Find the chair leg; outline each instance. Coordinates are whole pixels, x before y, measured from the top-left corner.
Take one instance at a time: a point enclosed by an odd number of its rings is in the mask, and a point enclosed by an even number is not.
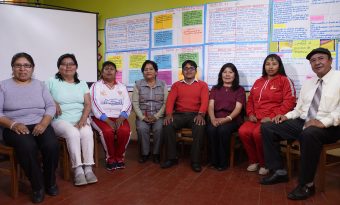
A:
[[[98,137],[96,133],[94,132],[93,136],[94,146],[94,164],[95,162],[94,167],[97,168],[98,168],[99,164],[99,160],[98,145]]]
[[[13,198],[17,198],[18,196],[19,185],[18,176],[18,168],[16,160],[14,155],[10,155],[11,171],[11,195]]]
[[[324,192],[325,188],[325,177],[326,161],[326,150],[324,149],[322,149],[322,151],[320,155],[320,158],[318,166],[317,181],[317,186],[320,192]]]
[[[229,158],[230,164],[230,168],[233,168],[234,166],[234,159],[235,149],[234,151],[235,147],[235,142],[236,138],[234,134],[231,135],[230,146],[230,160]]]
[[[286,162],[287,166],[288,178],[291,179],[292,177],[292,163],[291,150],[291,146],[287,141],[286,152]]]

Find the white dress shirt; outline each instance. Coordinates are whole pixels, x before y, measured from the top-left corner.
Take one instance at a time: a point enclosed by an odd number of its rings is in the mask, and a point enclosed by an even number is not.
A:
[[[315,118],[321,122],[327,127],[339,125],[340,111],[340,72],[331,69],[326,75],[322,77],[323,82],[321,98],[319,107]],[[312,101],[313,97],[318,86],[318,77],[313,77],[313,78],[306,80],[302,86],[298,100],[297,104],[293,111],[288,112],[285,116],[289,119],[293,119],[297,118],[306,119],[308,111]]]

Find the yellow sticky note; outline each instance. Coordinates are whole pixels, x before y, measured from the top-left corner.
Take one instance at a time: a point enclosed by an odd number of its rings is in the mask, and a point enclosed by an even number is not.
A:
[[[270,47],[269,48],[270,52],[278,52],[278,48],[279,42],[270,42]]]
[[[273,25],[274,29],[286,28],[286,24],[275,24]]]
[[[335,40],[322,40],[321,43],[320,47],[326,48],[327,49],[331,51],[335,50]]]
[[[284,42],[279,42],[279,50],[280,52],[287,51],[292,51],[292,41],[286,41]]]
[[[134,54],[136,55],[132,55],[130,56],[130,60],[129,67],[132,69],[139,69],[141,68],[143,63],[145,62],[146,58],[147,58],[145,54]]]
[[[123,57],[119,55],[115,55],[117,56],[108,56],[107,60],[112,62],[116,64],[117,70],[121,71],[122,69],[123,60],[122,59]]]
[[[164,14],[162,15],[154,16],[154,30],[159,30],[172,28],[173,22],[173,15],[171,14]]]
[[[310,51],[316,48],[320,47],[320,40],[295,40],[297,41],[293,41],[292,48],[292,57],[295,58],[305,58]]]

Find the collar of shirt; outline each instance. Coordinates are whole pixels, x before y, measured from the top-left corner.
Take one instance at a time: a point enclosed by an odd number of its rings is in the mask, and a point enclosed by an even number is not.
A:
[[[312,80],[314,80],[314,84],[318,84],[320,79],[322,79],[323,82],[321,83],[326,84],[327,84],[327,81],[328,83],[330,79],[331,79],[334,72],[334,71],[332,68],[328,73],[321,78],[316,77],[316,78]]]
[[[198,80],[197,79],[193,79],[195,80],[191,83],[186,82],[184,79],[179,82],[181,82],[186,84],[189,85],[193,84],[194,82],[198,82]]]

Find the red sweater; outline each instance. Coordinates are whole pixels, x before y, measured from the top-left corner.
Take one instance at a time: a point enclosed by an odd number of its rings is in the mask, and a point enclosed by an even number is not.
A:
[[[206,113],[208,106],[209,94],[209,90],[207,84],[203,81],[196,81],[189,85],[182,81],[178,81],[172,85],[171,90],[168,96],[166,104],[166,114],[172,114],[174,111],[179,112],[193,112]]]
[[[279,74],[273,78],[269,80],[265,77],[261,77],[260,79],[256,80],[250,92],[248,99],[246,108],[248,116],[255,115],[258,120],[260,120],[265,117],[269,117],[272,118],[279,114],[283,115],[292,110],[295,106],[296,102],[296,98],[295,89],[292,82],[285,76]]]

